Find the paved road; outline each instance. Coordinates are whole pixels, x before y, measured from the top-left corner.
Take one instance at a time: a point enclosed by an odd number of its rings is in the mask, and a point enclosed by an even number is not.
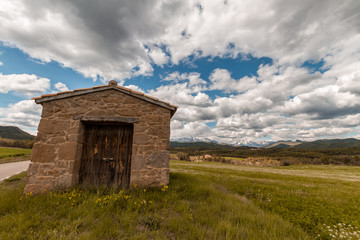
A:
[[[0,164],[0,182],[9,177],[16,174],[21,172],[26,171],[29,165],[30,161],[23,161],[19,162],[9,163]]]

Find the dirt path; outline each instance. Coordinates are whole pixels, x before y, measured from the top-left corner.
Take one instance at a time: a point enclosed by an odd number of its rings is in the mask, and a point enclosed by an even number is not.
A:
[[[26,171],[29,165],[30,161],[20,161],[22,162],[17,162],[0,164],[0,182],[9,177],[11,177],[11,176],[21,172]]]

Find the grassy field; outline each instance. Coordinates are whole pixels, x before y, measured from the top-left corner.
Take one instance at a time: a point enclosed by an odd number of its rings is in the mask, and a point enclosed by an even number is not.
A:
[[[49,192],[36,196],[30,194],[23,196],[24,174],[9,179],[0,185],[0,239],[178,239],[355,239],[359,239],[360,215],[360,193],[359,189],[360,175],[360,167],[318,166],[298,166],[271,168],[228,165],[213,163],[195,163],[180,161],[171,161],[171,185],[160,188],[146,190],[139,188],[124,191],[118,190],[95,189],[85,190],[79,188],[64,192]]]
[[[3,163],[13,162],[20,161],[29,160],[30,155],[31,153],[31,149],[15,148],[0,147],[0,164]]]
[[[201,176],[210,180],[215,183],[217,182],[227,188],[230,192],[243,196],[252,201],[253,204],[268,212],[275,213],[296,226],[299,226],[313,238],[326,239],[360,239],[360,167],[348,166],[319,166],[307,165],[271,168],[267,167],[260,167],[225,165],[214,163],[190,163],[177,161],[172,163],[171,167],[173,172],[178,172],[185,173],[196,176]]]

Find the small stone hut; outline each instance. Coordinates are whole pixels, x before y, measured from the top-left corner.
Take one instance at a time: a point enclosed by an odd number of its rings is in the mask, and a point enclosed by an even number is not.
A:
[[[153,97],[117,85],[117,81],[111,80],[108,85],[44,95],[34,98],[35,102],[43,107],[42,113],[28,171],[27,182],[24,192],[38,193],[56,188],[65,188],[79,184],[88,185],[99,185],[127,187],[135,185],[146,187],[164,185],[169,184],[169,174],[170,120],[176,111],[177,107]]]

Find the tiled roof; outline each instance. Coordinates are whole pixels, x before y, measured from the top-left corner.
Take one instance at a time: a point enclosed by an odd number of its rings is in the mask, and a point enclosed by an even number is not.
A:
[[[102,91],[113,89],[132,96],[152,103],[166,108],[171,110],[172,116],[176,111],[178,107],[170,104],[170,103],[162,101],[157,98],[152,97],[140,92],[135,91],[125,87],[117,85],[116,81],[111,80],[108,85],[103,85],[97,86],[90,88],[76,89],[72,91],[68,91],[60,92],[52,94],[47,94],[32,98],[37,104],[44,102],[57,100],[70,97]]]

